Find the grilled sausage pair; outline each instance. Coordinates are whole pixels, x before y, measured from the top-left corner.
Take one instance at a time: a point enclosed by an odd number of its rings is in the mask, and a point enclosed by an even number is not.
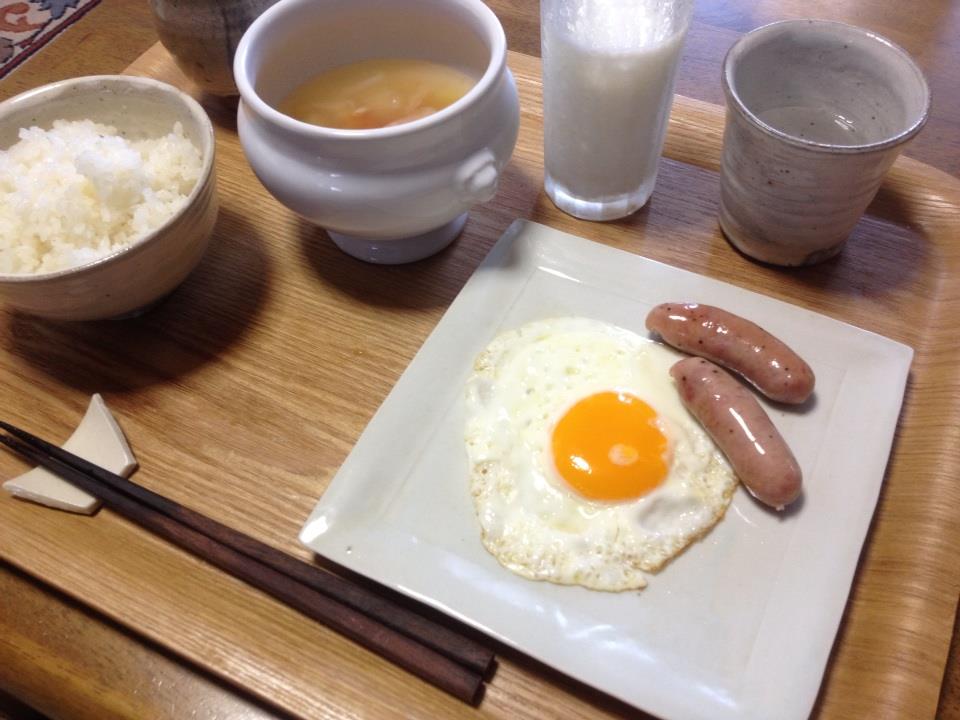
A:
[[[785,344],[752,322],[715,307],[696,304],[666,303],[656,307],[647,315],[646,326],[673,347],[696,356],[679,361],[671,370],[684,405],[702,424],[724,453],[746,488],[760,501],[780,510],[799,496],[802,484],[801,470],[790,449],[752,393],[717,364],[737,372],[771,400],[793,404],[804,403],[813,392],[815,377],[809,365]]]

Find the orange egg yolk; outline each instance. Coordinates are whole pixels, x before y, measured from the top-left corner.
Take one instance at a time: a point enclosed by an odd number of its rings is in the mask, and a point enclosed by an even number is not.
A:
[[[552,450],[555,465],[561,477],[577,492],[586,498],[603,501],[619,501],[642,496],[662,483],[667,473],[668,440],[656,424],[657,415],[649,405],[629,393],[606,391],[583,398],[570,408],[559,420],[552,435]]]

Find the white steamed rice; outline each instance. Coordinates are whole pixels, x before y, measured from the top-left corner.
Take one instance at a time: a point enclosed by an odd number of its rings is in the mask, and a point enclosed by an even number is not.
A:
[[[119,250],[163,224],[183,206],[201,174],[201,152],[185,135],[179,122],[170,134],[159,138],[130,141],[120,135],[116,128],[87,121],[55,121],[49,131],[34,127],[19,130],[20,141],[5,151],[0,150],[0,273],[15,274],[46,273],[80,265]]]

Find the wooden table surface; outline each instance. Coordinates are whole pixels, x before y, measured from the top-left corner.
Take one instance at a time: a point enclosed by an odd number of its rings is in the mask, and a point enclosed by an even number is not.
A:
[[[0,718],[34,717],[28,706],[51,718],[165,718],[192,717],[267,718],[282,717],[278,712],[173,657],[161,648],[85,608],[9,566],[0,564]],[[683,58],[677,91],[692,97],[720,104],[719,66],[726,50],[741,33],[766,22],[795,17],[821,17],[854,23],[878,31],[905,47],[926,71],[934,98],[930,122],[906,154],[956,176],[960,175],[960,19],[960,5],[950,0],[886,3],[865,0],[700,0]],[[120,72],[156,41],[148,5],[144,0],[103,0],[102,4],[0,83],[0,99],[46,82],[79,75]],[[538,6],[535,1],[491,1],[504,24],[511,49],[539,56]],[[940,718],[960,718],[960,653],[956,628],[940,701]]]

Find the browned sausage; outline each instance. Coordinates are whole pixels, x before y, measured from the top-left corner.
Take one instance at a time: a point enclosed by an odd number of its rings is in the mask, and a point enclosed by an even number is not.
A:
[[[779,510],[797,498],[801,490],[802,474],[796,459],[769,417],[749,390],[718,366],[702,358],[690,357],[677,362],[670,371],[677,385],[681,399],[689,411],[698,419],[726,456],[734,470],[749,492],[762,502]]]
[[[698,304],[666,303],[652,309],[646,319],[646,327],[660,335],[665,342],[682,351],[709,359],[741,375],[765,395],[775,401],[794,404],[804,403],[813,391],[815,382],[814,373],[808,364],[785,344],[757,325],[745,319],[716,307]]]

